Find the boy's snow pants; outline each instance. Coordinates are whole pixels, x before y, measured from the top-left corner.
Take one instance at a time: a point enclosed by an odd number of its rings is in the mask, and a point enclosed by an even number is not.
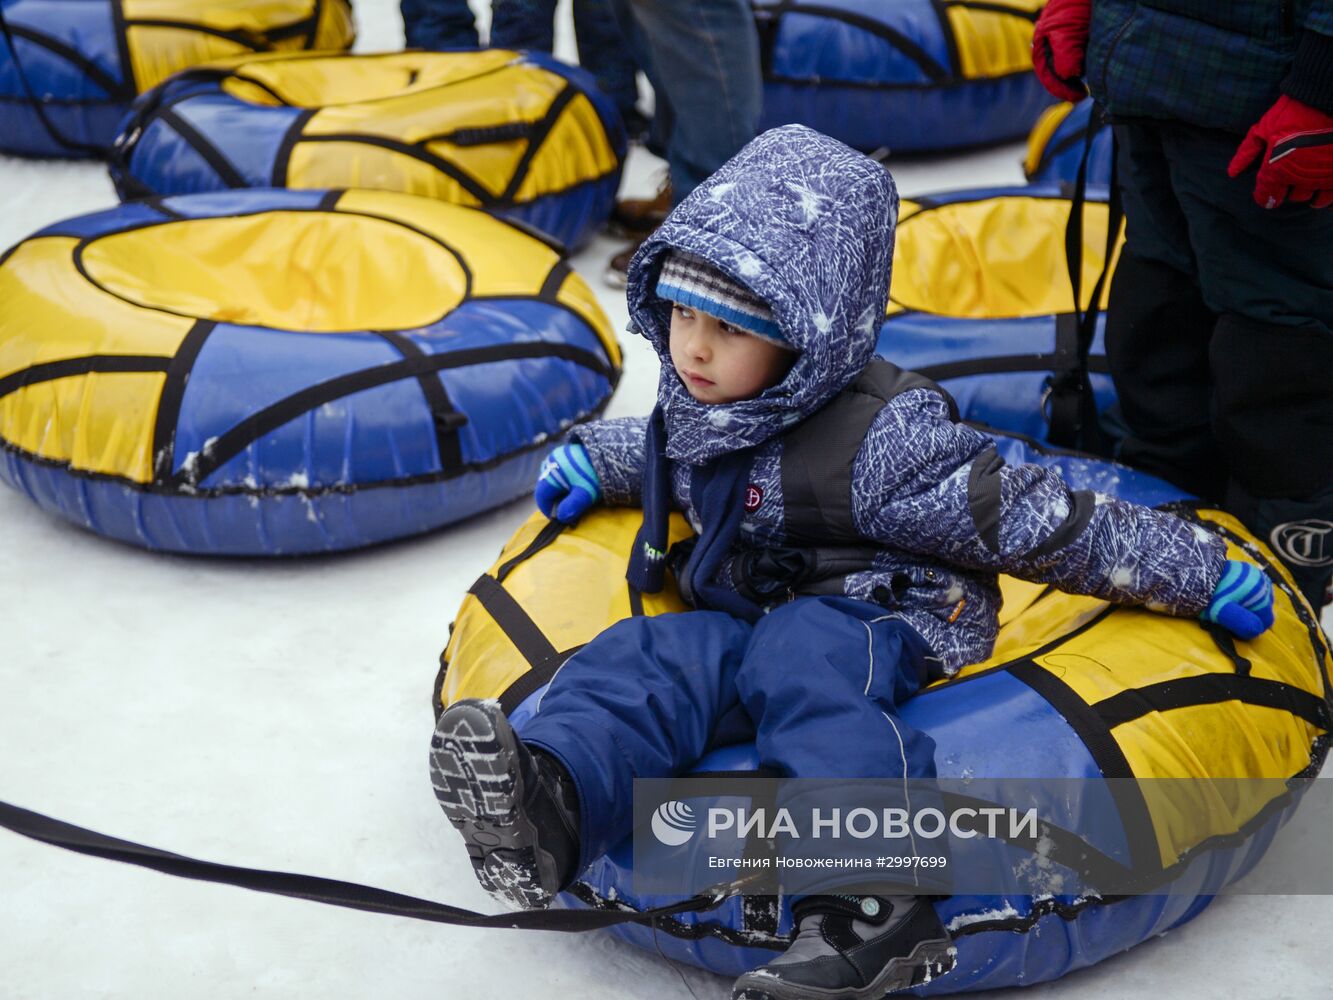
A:
[[[686,773],[711,747],[754,738],[762,764],[792,778],[934,778],[934,741],[898,720],[896,708],[926,683],[930,649],[915,630],[880,606],[843,597],[808,597],[778,607],[752,625],[721,612],[701,611],[627,619],[609,628],[564,663],[542,696],[535,715],[518,727],[521,739],[554,755],[568,769],[578,790],[581,812],[579,871],[632,831],[633,779],[667,778]]]

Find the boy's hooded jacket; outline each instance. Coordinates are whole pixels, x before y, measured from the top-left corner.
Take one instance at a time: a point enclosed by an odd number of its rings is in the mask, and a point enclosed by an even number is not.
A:
[[[687,198],[635,255],[629,271],[628,300],[632,330],[647,337],[662,361],[657,403],[664,422],[672,499],[698,532],[706,529],[691,495],[691,478],[726,456],[754,448],[733,557],[748,549],[785,546],[782,465],[784,433],[816,412],[856,379],[871,360],[887,301],[898,200],[891,176],[875,162],[808,128],[789,125],[760,135]],[[893,396],[875,416],[851,467],[850,520],[867,544],[866,565],[841,579],[845,595],[882,604],[922,633],[947,672],[986,657],[994,642],[1000,598],[995,576],[1001,571],[1078,592],[1193,617],[1207,605],[1226,558],[1220,539],[1176,517],[1100,495],[1074,494],[1054,472],[1035,466],[1005,467],[985,435],[951,418],[951,402],[941,390],[918,386]],[[704,259],[769,303],[786,339],[801,352],[784,381],[749,400],[711,406],[695,401],[674,371],[668,349],[670,306],[654,292],[664,253],[673,247]],[[642,504],[648,417],[591,422],[572,435],[587,448],[609,505]],[[714,584],[735,592],[730,557],[713,576]]]

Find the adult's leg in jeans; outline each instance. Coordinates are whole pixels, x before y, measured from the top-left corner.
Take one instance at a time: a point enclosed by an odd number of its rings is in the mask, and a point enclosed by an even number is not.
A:
[[[580,801],[580,870],[626,836],[631,830],[633,779],[671,777],[688,769],[707,751],[717,725],[736,705],[735,675],[740,666],[751,630],[748,624],[721,612],[696,611],[653,617],[634,617],[611,626],[566,661],[552,680],[533,717],[518,728],[519,738],[554,755],[572,775]]]
[[[523,49],[550,52],[553,48],[555,0],[492,0],[492,19],[489,40],[491,47],[513,49]]]
[[[573,12],[580,62],[595,78],[599,87],[612,99],[623,117],[634,111],[637,100],[636,65],[608,0],[575,0]],[[551,52],[554,42],[555,0],[493,0],[490,44],[495,47]]]
[[[668,95],[662,85],[653,65],[651,47],[632,10],[632,0],[607,0],[626,45],[636,65],[647,77],[654,92],[654,113],[649,125],[646,147],[656,155],[665,159],[673,118]]]
[[[1205,301],[1220,316],[1209,349],[1216,397],[1214,433],[1231,471],[1225,503],[1283,557],[1308,599],[1318,607],[1333,575],[1333,338],[1333,213],[1296,203],[1265,211],[1252,201],[1253,173],[1230,179],[1224,170],[1237,140],[1233,136],[1180,125],[1164,132],[1173,185],[1186,215]]]
[[[404,24],[406,45],[410,48],[433,50],[456,48],[474,48],[479,44],[473,14],[466,0],[401,0],[400,9]]]
[[[637,114],[637,66],[609,0],[574,0],[573,14],[580,64],[594,76],[600,89],[611,98],[627,123]]]
[[[1226,488],[1226,468],[1212,433],[1212,389],[1207,347],[1217,318],[1202,299],[1185,218],[1171,191],[1169,173],[1157,128],[1151,124],[1115,126],[1120,184],[1127,217],[1127,239],[1113,276],[1105,334],[1107,355],[1123,418],[1131,431],[1117,458],[1162,477],[1195,494],[1220,500]]]
[[[757,34],[748,0],[626,0],[648,52],[648,59],[639,61],[651,78],[660,103],[664,96],[673,120],[667,143],[667,156],[673,188],[673,203],[678,203],[755,135],[763,100]]]

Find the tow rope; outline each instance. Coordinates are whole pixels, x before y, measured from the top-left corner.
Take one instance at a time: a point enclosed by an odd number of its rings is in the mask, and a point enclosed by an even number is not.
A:
[[[201,860],[95,832],[4,802],[0,802],[0,827],[22,836],[87,856],[126,863],[173,876],[295,898],[338,907],[463,927],[553,931],[570,933],[596,930],[628,923],[652,925],[659,919],[687,912],[705,912],[719,906],[730,895],[740,890],[743,880],[723,885],[673,904],[641,911],[630,908],[587,910],[564,909],[519,911],[499,914],[486,914],[365,885],[303,874],[254,869]]]

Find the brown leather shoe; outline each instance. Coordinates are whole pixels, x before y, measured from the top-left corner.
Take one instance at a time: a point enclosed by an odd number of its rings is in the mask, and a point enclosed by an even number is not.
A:
[[[645,237],[636,240],[620,252],[611,258],[604,274],[604,282],[608,287],[616,289],[625,289],[627,282],[627,275],[628,267],[633,256],[644,241]]]
[[[655,195],[645,199],[625,199],[617,202],[612,217],[612,230],[621,235],[633,238],[643,238],[657,228],[665,219],[671,208],[672,190],[669,176],[664,176]]]

